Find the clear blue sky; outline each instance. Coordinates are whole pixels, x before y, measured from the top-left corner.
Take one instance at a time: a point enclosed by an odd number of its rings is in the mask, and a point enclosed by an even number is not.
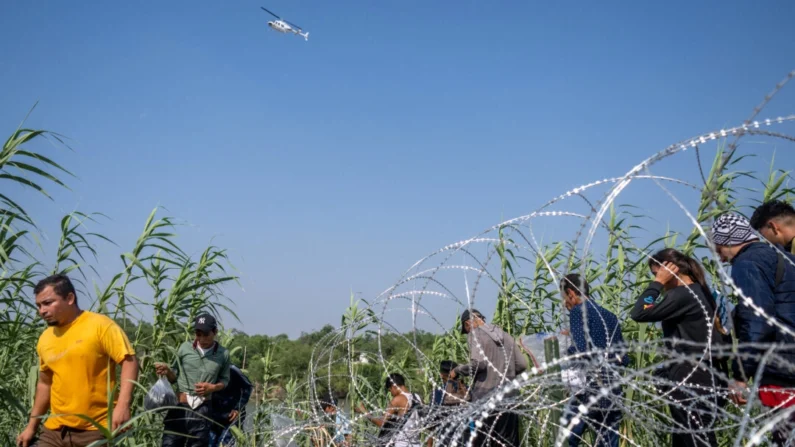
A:
[[[72,210],[101,211],[114,219],[97,228],[129,251],[148,213],[158,204],[194,225],[179,232],[186,249],[195,252],[211,241],[228,248],[243,277],[244,291],[229,289],[246,332],[295,335],[338,321],[352,289],[368,299],[391,285],[415,260],[439,247],[470,236],[504,218],[526,214],[557,194],[594,179],[621,174],[645,157],[682,138],[742,121],[767,92],[795,65],[795,2],[783,0],[764,2],[582,2],[368,1],[110,2],[80,0],[71,2],[17,1],[4,4],[0,13],[0,52],[3,56],[1,130],[8,135],[37,100],[39,104],[27,125],[57,131],[74,139],[75,152],[54,155],[79,176],[69,192],[57,192],[57,202],[26,198],[29,210],[52,233],[61,213]],[[261,4],[311,32],[309,41],[270,31]],[[119,268],[118,248],[102,247],[104,281]],[[792,96],[769,111],[791,112]]]

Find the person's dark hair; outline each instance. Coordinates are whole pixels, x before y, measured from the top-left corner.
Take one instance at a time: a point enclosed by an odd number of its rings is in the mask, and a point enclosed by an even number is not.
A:
[[[51,286],[53,287],[53,291],[60,297],[64,299],[71,293],[75,296],[75,302],[77,302],[77,297],[75,289],[70,279],[65,275],[57,274],[45,278],[39,281],[33,289],[34,295],[37,295],[43,291],[46,287]]]
[[[385,391],[389,391],[392,385],[398,386],[405,386],[405,380],[404,376],[398,373],[393,373],[388,375],[385,382]]]
[[[750,223],[753,228],[758,231],[765,227],[773,218],[786,217],[795,218],[795,208],[790,204],[786,202],[778,200],[766,202],[756,208],[750,219]]]
[[[448,373],[458,366],[454,361],[449,360],[445,360],[440,362],[440,372],[446,374]]]
[[[650,269],[654,266],[661,268],[664,263],[670,262],[676,265],[679,269],[679,274],[689,276],[692,280],[700,285],[705,296],[710,302],[714,309],[717,307],[706,280],[705,271],[699,262],[693,258],[684,254],[673,248],[667,248],[657,252],[647,261]]]
[[[590,287],[587,281],[586,281],[578,274],[571,273],[565,276],[561,282],[561,286],[564,296],[568,290],[572,290],[578,296],[590,296]]]
[[[655,264],[661,268],[663,263],[668,262],[674,263],[680,270],[680,275],[687,275],[695,282],[699,284],[705,297],[712,307],[714,314],[714,324],[716,329],[725,335],[727,332],[723,326],[717,312],[717,304],[713,295],[707,283],[705,272],[703,268],[698,261],[672,248],[667,248],[658,252],[649,259],[648,263],[650,268]]]
[[[320,404],[321,407],[324,411],[329,408],[335,406],[332,402],[323,400],[325,401],[321,401]]]

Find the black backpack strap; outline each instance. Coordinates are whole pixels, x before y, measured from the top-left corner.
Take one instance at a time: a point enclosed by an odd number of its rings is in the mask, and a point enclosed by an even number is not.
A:
[[[775,289],[783,282],[785,271],[786,261],[781,253],[777,251],[777,264],[775,280]]]

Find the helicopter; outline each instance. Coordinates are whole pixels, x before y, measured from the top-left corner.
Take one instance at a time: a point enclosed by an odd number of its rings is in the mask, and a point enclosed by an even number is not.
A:
[[[277,20],[273,20],[268,22],[268,26],[276,31],[283,33],[287,33],[291,32],[298,35],[304,37],[308,41],[309,32],[302,33],[301,27],[287,21],[265,8],[261,7],[264,11],[277,18]]]

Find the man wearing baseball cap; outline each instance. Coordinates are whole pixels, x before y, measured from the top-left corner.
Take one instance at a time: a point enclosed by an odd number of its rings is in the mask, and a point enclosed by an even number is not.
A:
[[[482,399],[495,389],[508,383],[528,368],[528,361],[513,338],[499,327],[487,323],[482,313],[475,309],[466,309],[461,316],[461,332],[467,335],[471,362],[455,367],[448,376],[452,381],[459,375],[473,377],[470,395],[473,402]],[[478,446],[487,445],[507,447],[520,446],[519,423],[518,414],[497,409],[487,418],[475,434],[474,445]],[[505,397],[514,397],[518,393],[512,392]]]
[[[747,219],[736,214],[728,213],[717,218],[712,228],[712,240],[722,261],[731,263],[731,277],[739,291],[734,326],[737,339],[739,344],[758,343],[762,348],[742,346],[739,351],[745,355],[740,362],[735,358],[733,375],[738,388],[746,388],[747,378],[754,378],[760,366],[759,362],[768,347],[774,344],[783,345],[775,349],[775,353],[781,360],[767,362],[762,368],[759,390],[759,401],[767,407],[780,409],[795,406],[795,374],[791,368],[782,367],[782,363],[789,365],[795,364],[795,338],[783,329],[795,330],[795,257],[783,254],[765,242],[761,242]],[[772,433],[775,445],[784,445],[788,434],[795,424],[795,412],[788,420],[780,422]],[[745,398],[737,396],[733,399],[739,404],[745,404]]]
[[[180,409],[170,409],[163,420],[165,425],[162,441],[162,447],[205,447],[209,445],[212,411],[210,398],[212,393],[221,391],[228,385],[230,378],[230,353],[216,341],[217,331],[217,320],[208,313],[202,313],[195,318],[193,324],[194,340],[184,342],[179,346],[176,359],[172,367],[162,363],[155,364],[157,374],[168,378],[169,382],[175,385]]]

